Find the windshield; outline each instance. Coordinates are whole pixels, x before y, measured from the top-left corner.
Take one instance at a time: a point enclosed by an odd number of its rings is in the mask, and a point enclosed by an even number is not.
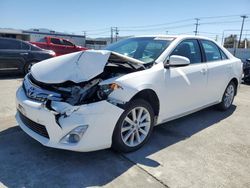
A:
[[[150,63],[154,62],[169,45],[173,40],[173,38],[165,37],[164,38],[160,37],[140,37],[136,38],[133,38],[125,39],[111,45],[104,49],[112,51],[137,59],[146,63]]]

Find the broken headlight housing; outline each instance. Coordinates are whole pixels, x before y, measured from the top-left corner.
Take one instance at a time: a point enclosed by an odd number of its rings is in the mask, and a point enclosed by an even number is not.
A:
[[[110,83],[112,84],[101,85],[99,90],[97,91],[97,95],[99,99],[103,100],[107,99],[107,98],[111,92],[112,93],[114,90],[118,89],[122,89],[122,87],[115,83]]]

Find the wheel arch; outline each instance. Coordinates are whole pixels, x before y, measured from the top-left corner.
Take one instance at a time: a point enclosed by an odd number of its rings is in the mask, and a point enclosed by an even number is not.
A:
[[[143,99],[148,102],[149,102],[149,103],[152,107],[154,111],[155,116],[158,116],[159,114],[160,108],[160,104],[159,99],[155,91],[151,89],[144,89],[140,91],[133,96],[130,100],[131,101],[135,99]]]
[[[238,79],[234,77],[234,78],[231,79],[229,83],[232,82],[235,84],[236,88],[234,89],[236,89],[235,93],[235,97],[237,95],[238,85],[239,84]]]

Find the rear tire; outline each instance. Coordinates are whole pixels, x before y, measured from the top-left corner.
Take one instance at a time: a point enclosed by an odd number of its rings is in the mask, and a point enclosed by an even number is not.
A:
[[[136,150],[143,146],[148,140],[151,134],[154,124],[154,113],[153,109],[150,104],[146,101],[142,99],[134,99],[136,100],[132,100],[120,117],[117,123],[113,133],[112,142],[112,148],[120,152],[131,152]]]
[[[221,103],[219,103],[217,107],[218,107],[219,110],[224,111],[228,110],[232,105],[234,98],[234,97],[236,93],[236,87],[235,83],[231,81],[228,85],[223,95]]]

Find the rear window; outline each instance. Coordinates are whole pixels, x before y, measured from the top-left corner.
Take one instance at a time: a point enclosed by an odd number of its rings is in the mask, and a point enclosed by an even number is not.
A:
[[[63,45],[70,46],[74,46],[72,43],[66,40],[63,40]]]
[[[220,49],[220,53],[221,53],[222,60],[228,59],[227,55]]]
[[[17,40],[5,39],[0,39],[0,49],[7,49],[16,50],[21,49],[21,42]]]
[[[206,60],[207,62],[218,61],[222,59],[220,50],[216,44],[210,41],[206,40],[201,40],[201,43],[205,52]]]
[[[30,45],[24,42],[22,42],[22,47],[21,45],[22,50],[29,50],[30,49]]]

